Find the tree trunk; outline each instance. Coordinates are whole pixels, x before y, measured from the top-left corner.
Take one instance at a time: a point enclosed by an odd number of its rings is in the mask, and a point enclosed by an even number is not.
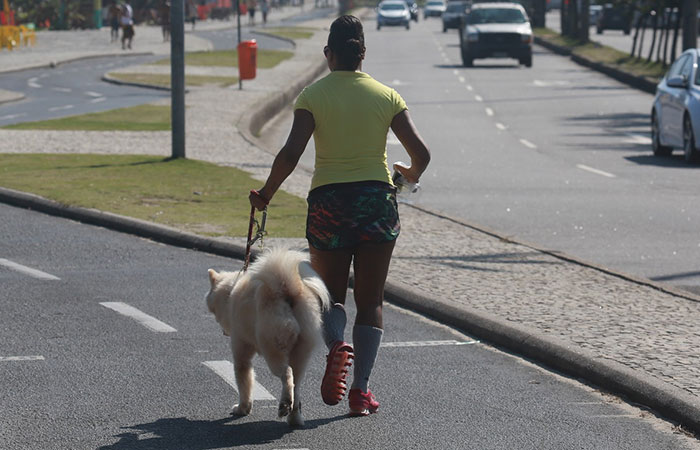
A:
[[[647,59],[647,62],[651,62],[653,55],[654,49],[656,42],[658,27],[658,19],[659,15],[658,12],[653,11],[653,31],[652,40],[649,51]]]
[[[670,62],[676,61],[676,52],[678,39],[680,32],[680,27],[681,19],[683,12],[684,8],[683,6],[683,2],[681,2],[677,19],[675,23],[673,40],[671,50],[671,55]]]
[[[644,15],[640,15],[635,26],[635,33],[633,39],[632,48],[630,54],[631,58],[635,56],[635,52],[637,48],[637,44],[639,36],[640,29],[642,25]]]
[[[682,14],[683,22],[683,49],[684,51],[688,49],[697,47],[697,36],[698,32],[697,21],[697,15],[698,7],[697,0],[683,0],[683,16]]]
[[[643,22],[641,34],[639,44],[638,53],[637,57],[640,58],[642,57],[642,52],[644,39],[646,30],[646,26],[647,18],[650,17],[648,13],[643,16]]]
[[[583,42],[589,42],[589,27],[590,29],[589,19],[590,13],[589,15],[590,0],[581,0],[581,15],[580,19],[579,39]]]

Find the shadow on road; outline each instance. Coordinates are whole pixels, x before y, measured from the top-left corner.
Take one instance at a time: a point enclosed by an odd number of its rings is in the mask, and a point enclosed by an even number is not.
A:
[[[649,114],[633,113],[616,113],[612,114],[601,114],[585,115],[568,117],[566,121],[573,122],[578,122],[583,123],[587,126],[594,124],[594,122],[599,122],[601,128],[640,128],[640,127],[648,129],[650,126],[650,118]]]
[[[194,420],[183,417],[159,419],[153,422],[124,427],[125,432],[117,435],[119,441],[111,445],[100,447],[100,450],[167,450],[178,449],[201,450],[270,444],[282,438],[293,431],[284,421],[264,421],[236,424],[237,418],[229,417],[216,420]],[[304,429],[313,429],[347,417],[347,415],[340,415],[331,418],[311,420],[307,420]]]
[[[655,156],[650,153],[646,155],[630,156],[624,158],[639,165],[641,165],[685,169],[700,169],[700,165],[687,163],[684,158],[681,150],[678,150],[676,155],[672,155],[667,157],[663,157]]]
[[[501,272],[501,269],[486,267],[483,265],[490,264],[519,264],[542,265],[556,265],[560,264],[559,262],[542,260],[543,254],[536,252],[515,252],[511,253],[501,253],[470,255],[440,256],[429,257],[421,256],[410,257],[394,256],[395,259],[412,260],[429,260],[433,263],[435,263],[452,268],[489,272]]]

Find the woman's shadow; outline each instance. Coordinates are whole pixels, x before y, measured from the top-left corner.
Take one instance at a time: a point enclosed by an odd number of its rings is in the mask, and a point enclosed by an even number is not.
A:
[[[98,448],[101,450],[170,450],[175,449],[202,450],[266,444],[276,441],[295,430],[284,421],[264,421],[236,424],[236,418],[230,417],[214,420],[192,420],[184,417],[159,419],[153,422],[123,427],[126,431],[115,436],[120,439],[116,443]],[[306,420],[304,430],[313,429],[347,417],[347,415],[340,415],[334,417],[322,419]]]

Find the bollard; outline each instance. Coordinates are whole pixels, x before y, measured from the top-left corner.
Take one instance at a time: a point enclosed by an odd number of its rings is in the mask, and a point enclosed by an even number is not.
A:
[[[246,41],[242,41],[238,46],[238,54],[239,78],[242,80],[254,79],[256,75],[257,44],[255,40],[250,40]]]

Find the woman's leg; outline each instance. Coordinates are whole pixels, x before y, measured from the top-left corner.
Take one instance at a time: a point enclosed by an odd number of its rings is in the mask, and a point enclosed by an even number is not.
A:
[[[352,388],[361,390],[366,393],[368,389],[368,380],[374,365],[383,334],[383,322],[382,311],[384,292],[384,287],[393,250],[396,241],[391,241],[386,243],[376,244],[364,244],[357,248],[355,253],[354,268],[355,281],[354,286],[354,295],[357,308],[357,314],[353,331],[353,344],[355,352],[354,374]]]
[[[344,341],[344,333],[346,322],[346,316],[344,308],[348,286],[349,271],[353,253],[349,250],[341,250],[325,251],[316,249],[309,245],[312,266],[324,282],[331,296],[332,306],[330,310],[324,313],[323,320],[324,340],[330,351],[336,341]]]

